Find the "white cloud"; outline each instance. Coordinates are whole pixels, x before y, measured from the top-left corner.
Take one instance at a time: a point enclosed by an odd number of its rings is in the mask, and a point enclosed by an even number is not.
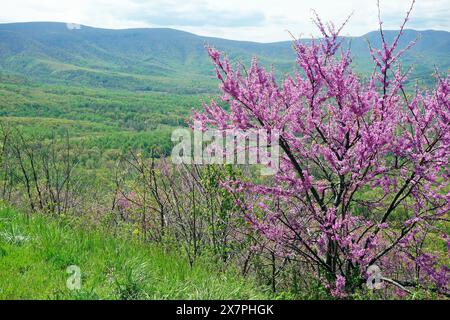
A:
[[[323,20],[332,20],[337,23],[342,22],[351,12],[355,13],[343,33],[347,35],[361,35],[377,28],[377,15],[376,0],[363,1],[359,0],[265,0],[229,0],[225,1],[203,0],[71,0],[64,1],[56,0],[20,0],[10,1],[2,0],[0,15],[0,22],[37,21],[54,21],[71,22],[98,27],[111,28],[152,27],[171,27],[188,31],[203,35],[222,37],[234,39],[260,41],[264,42],[290,39],[287,29],[296,35],[309,36],[316,33],[311,21],[311,9],[315,9]],[[409,27],[417,29],[438,29],[450,31],[450,4],[448,0],[417,0]],[[383,20],[386,28],[398,28],[406,11],[410,4],[410,0],[381,0]]]

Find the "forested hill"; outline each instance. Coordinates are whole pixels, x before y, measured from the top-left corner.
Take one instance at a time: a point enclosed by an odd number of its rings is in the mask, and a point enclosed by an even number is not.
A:
[[[293,70],[295,58],[291,42],[263,43],[236,41],[199,36],[174,29],[133,29],[115,30],[101,29],[84,26],[69,26],[64,23],[33,22],[26,23],[0,24],[0,74],[24,77],[33,81],[78,86],[116,88],[132,90],[190,93],[198,93],[213,92],[217,88],[211,64],[205,50],[205,44],[210,44],[225,52],[233,59],[247,63],[252,56],[257,56],[264,65],[273,65],[281,74]],[[407,30],[402,40],[401,48],[412,40],[418,39],[417,43],[404,58],[404,64],[416,66],[412,77],[426,82],[431,80],[435,67],[446,73],[450,66],[450,33],[442,31],[421,31]],[[372,70],[367,41],[368,39],[375,48],[380,45],[378,32],[372,32],[362,37],[347,38],[345,42],[351,44],[355,67],[358,72],[366,73]],[[385,36],[392,39],[396,35],[396,31],[388,31]]]

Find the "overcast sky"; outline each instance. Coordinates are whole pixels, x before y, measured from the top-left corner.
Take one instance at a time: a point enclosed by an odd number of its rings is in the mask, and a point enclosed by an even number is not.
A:
[[[362,35],[377,28],[377,15],[376,0],[202,0],[1,0],[0,22],[48,21],[71,22],[90,26],[108,28],[161,27],[169,27],[192,32],[200,35],[213,36],[232,39],[265,42],[290,40],[288,30],[295,35],[307,37],[316,33],[311,21],[312,9],[316,10],[323,20],[333,20],[336,24],[343,21],[350,13],[354,13],[349,23],[344,31],[344,35]],[[450,31],[450,0],[417,0],[411,19],[407,27],[421,30],[432,29]],[[397,29],[410,4],[410,0],[381,0],[382,16],[385,28]]]

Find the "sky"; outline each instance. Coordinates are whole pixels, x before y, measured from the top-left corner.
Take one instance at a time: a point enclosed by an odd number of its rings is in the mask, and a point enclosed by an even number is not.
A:
[[[311,20],[313,16],[312,10],[316,11],[324,21],[332,21],[336,24],[343,22],[349,14],[354,13],[343,32],[344,35],[359,36],[378,28],[376,0],[205,0],[38,0],[0,0],[0,23],[15,22],[42,21],[70,22],[89,26],[114,29],[152,27],[168,27],[191,32],[199,35],[262,42],[291,40],[290,32],[296,37],[308,37],[318,34]],[[450,31],[450,0],[417,0],[407,28],[421,30],[432,29]],[[398,29],[411,2],[410,0],[380,0],[382,12],[383,27],[387,29]]]

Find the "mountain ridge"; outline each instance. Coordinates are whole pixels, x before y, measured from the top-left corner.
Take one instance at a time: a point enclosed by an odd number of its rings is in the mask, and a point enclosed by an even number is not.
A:
[[[295,55],[292,49],[292,41],[286,41],[266,43],[230,40],[221,38],[200,36],[184,31],[168,28],[147,28],[113,29],[95,28],[82,25],[80,29],[69,29],[67,24],[58,22],[24,22],[0,24],[0,73],[24,76],[34,81],[59,84],[78,85],[136,90],[194,93],[211,92],[217,88],[211,64],[205,50],[205,44],[211,45],[224,52],[234,61],[241,61],[246,65],[254,55],[266,66],[274,66],[280,76],[294,69]],[[421,35],[420,41],[404,56],[404,65],[416,65],[412,80],[420,79],[426,82],[430,81],[435,66],[442,71],[448,71],[450,64],[450,32],[442,31],[418,31],[407,28],[400,44],[401,48]],[[343,37],[351,43],[356,70],[363,74],[371,71],[372,66],[366,39],[370,41],[374,47],[379,47],[380,43],[378,31],[372,31],[361,37]],[[388,40],[395,36],[396,31],[386,30],[385,35]]]
[[[33,26],[40,25],[52,25],[60,27],[63,27],[69,31],[72,31],[66,26],[72,24],[80,26],[82,28],[74,30],[86,29],[108,31],[116,32],[117,31],[161,31],[165,30],[197,37],[213,39],[218,39],[227,41],[247,43],[266,45],[277,44],[283,44],[292,43],[292,40],[286,40],[266,42],[247,40],[238,40],[218,37],[216,36],[206,36],[187,31],[169,27],[152,27],[130,28],[111,28],[95,27],[87,25],[75,23],[70,23],[58,21],[32,21],[28,22],[0,22],[0,30],[2,26],[22,26],[33,25]],[[435,32],[436,33],[449,34],[450,32],[448,31],[437,29],[428,29],[420,30],[409,28],[403,30],[407,32],[411,31],[419,33]],[[373,34],[378,34],[379,30],[372,30],[360,36],[347,35],[342,37],[349,38],[363,38]],[[393,32],[397,33],[399,31],[395,29],[386,29],[383,31],[389,33]],[[299,38],[302,39],[309,40],[312,38]]]

